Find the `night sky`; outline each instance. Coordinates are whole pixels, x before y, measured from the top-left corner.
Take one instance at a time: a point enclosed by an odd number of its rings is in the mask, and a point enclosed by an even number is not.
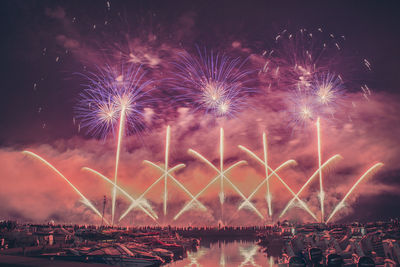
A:
[[[387,219],[400,216],[400,103],[400,74],[398,64],[400,57],[400,9],[397,1],[203,1],[100,1],[1,1],[1,48],[0,161],[0,218],[42,222],[52,219],[62,222],[97,222],[97,218],[79,202],[79,197],[48,168],[20,153],[24,149],[33,151],[52,163],[93,201],[100,210],[103,195],[110,197],[110,185],[80,170],[87,165],[113,178],[116,139],[111,136],[104,140],[87,135],[75,118],[74,108],[86,82],[82,75],[99,67],[127,62],[141,64],[149,77],[155,80],[154,101],[149,106],[152,112],[145,131],[126,136],[121,154],[120,185],[137,198],[160,174],[142,164],[144,158],[159,163],[164,161],[165,127],[171,125],[171,166],[185,162],[186,168],[175,175],[193,194],[198,192],[216,175],[211,169],[188,154],[187,149],[192,148],[208,158],[215,164],[219,163],[218,144],[220,126],[225,129],[226,152],[225,161],[227,166],[239,160],[248,160],[248,165],[232,172],[232,180],[248,196],[261,180],[264,170],[236,147],[242,144],[262,156],[262,131],[268,131],[271,163],[274,168],[292,157],[299,165],[281,173],[296,193],[317,167],[315,127],[293,125],[288,118],[287,86],[275,76],[260,72],[268,58],[262,52],[276,49],[278,35],[284,31],[296,33],[305,28],[318,39],[318,28],[340,40],[340,52],[327,53],[324,67],[332,69],[344,76],[346,88],[334,120],[322,120],[323,160],[339,153],[345,158],[325,175],[326,209],[331,210],[361,174],[376,162],[383,162],[385,167],[359,186],[337,218],[343,221]],[[176,72],[172,64],[183,50],[196,56],[196,46],[247,60],[245,67],[252,70],[254,91],[248,95],[246,105],[234,117],[216,118],[191,108],[190,104],[175,99],[177,94],[168,81]],[[205,214],[195,208],[176,224],[216,224],[219,216],[218,187],[201,198],[211,211]],[[261,224],[250,210],[236,211],[240,198],[231,191],[226,203],[227,224]],[[189,199],[177,189],[171,188],[169,199],[170,213],[162,222],[172,222],[172,217]],[[272,184],[277,215],[291,197],[276,179]],[[301,197],[318,213],[317,178]],[[161,215],[162,200],[156,200],[162,191],[161,186],[148,196],[150,202]],[[265,192],[261,190],[254,202],[262,213],[266,214]],[[297,207],[288,212],[288,219],[298,220],[307,213]],[[135,210],[131,218],[141,224],[150,223],[140,211]],[[117,202],[119,213],[130,204],[121,196]],[[360,87],[366,84],[372,93],[365,97]],[[371,63],[371,71],[365,69],[364,59]],[[316,45],[333,40],[328,38],[316,41]]]

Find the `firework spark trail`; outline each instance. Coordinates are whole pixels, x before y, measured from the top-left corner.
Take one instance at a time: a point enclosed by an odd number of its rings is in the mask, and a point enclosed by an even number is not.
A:
[[[222,127],[220,130],[220,172],[221,174],[224,168],[223,166],[224,160],[223,156],[224,154],[224,138],[223,140],[224,134]],[[224,192],[223,183],[223,179],[221,176],[220,183],[220,191],[219,196],[221,205],[223,205],[225,199]]]
[[[224,148],[224,132],[222,128],[220,130],[220,169],[219,169],[203,156],[199,153],[191,149],[190,148],[188,152],[194,156],[198,158],[209,166],[216,171],[218,175],[212,179],[210,183],[205,186],[191,201],[184,206],[181,210],[174,218],[175,221],[179,216],[189,209],[193,201],[197,199],[200,195],[214,183],[219,180],[220,182],[220,191],[219,195],[221,207],[223,206],[225,195],[224,197],[223,184],[224,180],[245,200],[247,199],[239,189],[229,180],[225,174],[235,167],[246,163],[246,161],[241,161],[237,162],[228,168],[229,169],[224,170],[223,164],[224,154],[223,156]],[[254,210],[259,217],[263,219],[263,216],[254,205],[250,202],[249,207]]]
[[[118,175],[118,168],[120,155],[121,145],[123,135],[123,131],[125,118],[125,111],[126,107],[124,106],[123,105],[120,114],[120,118],[119,129],[117,145],[116,157],[115,168],[114,182],[112,196],[112,226],[114,223],[115,208],[116,196],[117,179]]]
[[[171,175],[171,171],[166,171],[159,166],[149,161],[145,160],[144,163],[146,163],[158,170],[159,170],[166,173],[161,176],[162,178],[167,179],[168,177],[173,181],[174,181],[176,185],[177,185],[187,194],[193,199],[195,199],[194,198],[193,194],[189,193],[191,192],[187,190],[187,188],[182,185],[175,177]],[[199,205],[201,209],[206,210],[206,208],[202,203],[197,200],[193,200]],[[180,164],[174,167],[180,167],[181,165],[185,166],[184,164]],[[168,176],[167,177],[167,178],[164,177]],[[172,170],[172,168],[170,169]]]
[[[318,118],[317,121],[317,130],[318,148],[318,163],[319,169],[318,167],[319,172],[319,176],[320,192],[320,197],[321,215],[321,223],[323,223],[325,218],[324,217],[324,193],[325,195],[323,188],[322,171],[321,166],[322,159],[321,148],[321,143],[320,124],[320,118]]]
[[[274,170],[271,169],[271,172],[266,179],[263,180],[249,196],[239,207],[238,209],[242,209],[254,196],[258,191],[267,181],[267,180],[271,179],[272,176],[277,175],[277,172],[283,168],[290,165],[293,165],[298,164],[293,160],[289,160],[283,163]],[[252,152],[241,146],[239,146],[240,149],[247,150],[246,152],[249,153],[253,158]],[[256,159],[259,160],[258,156]],[[260,162],[263,164],[263,161]]]
[[[66,177],[57,169],[51,164],[47,161],[38,155],[32,152],[28,151],[23,151],[22,153],[33,157],[37,159],[49,167],[67,182],[73,189],[82,199],[82,202],[91,209],[101,218],[108,224],[110,224],[109,223],[94,206],[90,201],[90,200],[85,197]]]
[[[213,178],[210,183],[206,185],[192,200],[188,202],[174,218],[174,220],[178,219],[185,211],[189,210],[192,205],[192,203],[198,199],[209,187],[220,179],[220,174],[219,174]],[[240,161],[236,163],[235,163],[225,170],[224,169],[223,175],[225,175],[229,173],[232,169],[242,164],[246,164],[246,161]],[[209,162],[201,155],[195,151],[189,149],[189,154],[191,154],[201,159],[208,164]],[[214,168],[215,168],[218,173],[220,173],[219,172],[218,168],[217,170],[214,165],[210,165]]]
[[[165,157],[165,164],[163,168],[152,162],[145,160],[143,162],[162,172],[163,174],[148,188],[146,190],[138,199],[139,200],[154,186],[162,180],[164,179],[164,198],[163,207],[164,215],[168,214],[167,213],[167,198],[168,194],[167,189],[167,179],[169,178],[187,194],[194,200],[194,197],[175,177],[171,175],[171,172],[179,169],[185,167],[184,163],[175,166],[170,169],[168,165],[169,159],[170,135],[170,126],[167,126],[166,136]],[[133,202],[131,205],[120,218],[120,220],[128,214],[129,212],[135,205]],[[195,200],[202,210],[206,210],[205,206],[197,200]]]
[[[302,192],[307,186],[319,173],[320,168],[319,170],[318,168],[301,188],[297,193],[288,203],[285,208],[281,213],[279,217],[282,217],[292,205],[295,199],[296,200]],[[328,166],[335,163],[342,158],[338,153],[330,158],[323,164],[321,165],[321,169],[323,169]],[[316,221],[318,221],[317,218]]]
[[[164,215],[168,214],[167,213],[167,196],[168,198],[167,183],[168,177],[174,181],[179,187],[193,199],[194,197],[179,181],[168,172],[169,167],[168,166],[169,157],[170,137],[170,126],[167,126],[166,136],[165,157],[165,162],[164,169],[153,163],[149,161],[145,160],[144,163],[146,163],[155,168],[163,172],[164,182],[164,200],[163,207]],[[206,209],[199,201],[198,203],[202,209]]]
[[[261,187],[262,184],[266,183],[267,187],[267,193],[266,198],[268,205],[269,216],[271,217],[272,215],[272,202],[271,204],[272,198],[270,192],[269,184],[269,180],[272,175],[276,175],[278,177],[277,173],[275,172],[286,165],[292,164],[296,164],[295,160],[290,160],[286,162],[277,168],[275,171],[271,169],[272,173],[269,176],[268,171],[270,167],[268,166],[267,149],[267,140],[266,135],[267,134],[263,133],[263,143],[264,161],[263,161],[259,158],[252,152],[248,149],[243,146],[239,145],[238,147],[242,150],[246,152],[251,156],[261,163],[264,166],[265,170],[265,178],[263,182],[256,188],[245,202],[243,202],[239,208],[240,209],[245,206],[244,205],[244,204],[248,204],[249,201]]]
[[[144,200],[142,204],[141,202],[137,200],[136,200],[123,189],[117,185],[115,187],[129,199],[144,212],[151,218],[156,221],[156,219],[158,219],[157,215],[152,209],[150,205],[148,205]],[[115,183],[113,182],[108,178],[100,173],[94,170],[87,167],[83,167],[82,170],[88,171],[100,177],[112,185],[115,185]],[[150,211],[150,212],[145,208],[141,204],[146,205],[146,206]]]
[[[382,163],[376,163],[376,164],[369,168],[356,182],[347,193],[345,196],[334,209],[333,211],[327,220],[326,223],[328,223],[339,210],[344,207],[344,204],[346,200],[355,189],[358,185],[360,183],[365,179],[370,176],[374,175],[384,164]]]
[[[168,214],[167,213],[167,201],[168,197],[167,184],[168,173],[169,155],[170,137],[170,127],[168,124],[167,128],[165,144],[166,144],[165,151],[165,156],[164,175],[164,206],[163,204],[164,211],[164,215]]]
[[[270,176],[267,176],[264,180],[253,192],[245,202],[243,202],[239,209],[244,205],[249,203],[249,201],[261,187],[262,184],[266,182],[274,175],[279,179],[279,180],[293,196],[302,206],[313,218],[317,220],[317,218],[315,215],[309,208],[293,191],[280,176],[276,173],[280,168],[290,164],[296,164],[295,160],[291,160],[287,161],[280,166],[274,171],[270,166],[268,166],[266,162],[261,160],[258,156],[248,149],[242,146],[238,147],[247,153],[252,157],[262,164],[265,168],[267,168],[272,172]]]
[[[269,216],[271,217],[272,215],[272,205],[271,200],[272,202],[272,197],[270,193],[270,189],[268,175],[268,164],[267,141],[266,135],[267,134],[263,133],[263,150],[264,154],[265,170],[265,176],[267,187],[267,193],[266,197],[267,199]]]
[[[120,222],[134,207],[136,207],[140,200],[142,200],[147,193],[164,178],[164,174],[157,178],[155,182],[148,187],[137,199],[136,202],[132,202],[130,206],[128,208],[121,216],[119,219]],[[178,170],[185,167],[185,165],[183,164],[179,164],[174,167],[173,167],[168,170],[168,174]],[[155,165],[156,167],[161,169],[163,172],[163,169],[156,165]],[[146,161],[143,162],[146,163]],[[151,164],[153,164],[152,162]]]

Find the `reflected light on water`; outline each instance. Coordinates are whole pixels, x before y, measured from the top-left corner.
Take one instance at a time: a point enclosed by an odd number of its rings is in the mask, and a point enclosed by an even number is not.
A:
[[[268,258],[266,253],[264,253],[262,248],[257,245],[252,241],[229,241],[231,242],[222,241],[210,242],[202,241],[200,248],[196,251],[189,251],[186,258],[169,264],[168,267],[192,267],[205,266],[209,267],[226,266],[239,266],[237,267],[252,266],[256,267],[265,266],[275,266],[273,257]]]

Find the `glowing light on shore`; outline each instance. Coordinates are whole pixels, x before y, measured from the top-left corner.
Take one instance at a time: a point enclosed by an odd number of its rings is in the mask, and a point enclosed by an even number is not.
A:
[[[344,204],[347,199],[360,183],[365,179],[374,175],[384,164],[382,163],[376,163],[376,164],[369,168],[355,183],[347,193],[344,197],[334,209],[328,218],[326,222],[328,223],[333,217],[337,212],[345,206]]]
[[[57,169],[51,164],[43,158],[40,156],[32,152],[28,151],[23,151],[22,153],[26,155],[30,156],[38,160],[47,166],[55,172],[68,183],[69,186],[81,197],[82,201],[82,203],[86,205],[88,207],[108,224],[110,224],[109,223],[96,208],[90,201],[90,200],[85,197],[66,177]]]
[[[181,215],[192,207],[193,202],[197,200],[211,185],[219,181],[220,183],[220,189],[219,198],[221,206],[221,210],[223,211],[223,206],[225,198],[224,189],[224,182],[227,182],[242,199],[246,201],[247,199],[244,195],[230,180],[226,175],[234,168],[247,162],[243,160],[235,163],[226,169],[224,167],[224,132],[222,128],[220,128],[220,143],[219,147],[220,153],[220,164],[219,169],[214,165],[207,159],[199,153],[191,149],[188,150],[189,154],[190,154],[204,162],[207,165],[217,172],[217,176],[212,179],[199,193],[180,210],[174,218],[176,221]],[[261,219],[263,216],[254,205],[250,201],[249,206]]]

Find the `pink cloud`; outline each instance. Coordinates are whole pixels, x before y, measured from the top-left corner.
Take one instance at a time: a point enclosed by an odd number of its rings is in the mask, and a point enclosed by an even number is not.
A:
[[[218,144],[220,127],[225,128],[225,167],[241,159],[248,161],[247,165],[233,170],[229,176],[231,180],[247,197],[263,179],[263,167],[238,149],[238,145],[244,145],[262,158],[262,131],[268,131],[270,165],[274,168],[288,159],[295,159],[299,165],[279,172],[283,179],[296,193],[317,167],[316,133],[313,125],[289,134],[280,130],[285,127],[285,118],[283,113],[273,111],[266,104],[263,110],[248,109],[237,118],[229,120],[222,119],[214,123],[206,117],[181,110],[176,120],[170,122],[172,129],[170,167],[183,162],[187,167],[175,174],[176,178],[195,195],[217,174],[211,168],[186,153],[189,148],[196,150],[218,166],[219,162]],[[378,93],[368,101],[357,95],[353,95],[357,107],[353,112],[353,121],[334,123],[322,122],[322,146],[323,160],[339,152],[344,158],[328,172],[324,172],[327,212],[331,211],[360,175],[375,162],[385,162],[384,171],[396,170],[397,153],[399,128],[391,123],[398,104],[392,96]],[[8,205],[3,205],[1,215],[5,218],[19,217],[27,220],[44,221],[54,217],[61,221],[99,222],[95,215],[79,202],[79,196],[55,173],[39,162],[23,155],[19,151],[9,148],[0,151],[2,185],[1,199]],[[28,149],[42,156],[57,168],[101,210],[103,195],[110,199],[111,185],[80,169],[85,166],[95,169],[113,179],[115,151],[115,140],[109,138],[106,142],[76,138],[59,140],[51,144],[33,145]],[[136,198],[162,174],[152,169],[141,162],[146,159],[162,165],[164,158],[165,127],[159,127],[139,140],[134,136],[126,137],[121,155],[119,184]],[[180,218],[175,224],[215,224],[219,218],[218,183],[206,191],[200,198],[208,208],[208,212],[192,210]],[[233,224],[255,224],[263,222],[248,209],[236,211],[242,199],[226,184],[227,202],[224,207],[226,220]],[[348,200],[346,209],[338,213],[338,219],[351,211],[351,204],[360,194],[374,197],[385,192],[398,192],[398,188],[393,188],[378,175],[362,183]],[[168,221],[172,223],[172,218],[190,198],[169,180]],[[292,196],[275,177],[271,180],[274,214],[278,215]],[[319,213],[319,204],[316,194],[318,190],[318,180],[316,179],[301,196],[315,213]],[[149,193],[148,200],[162,217],[162,184]],[[266,215],[265,189],[264,185],[253,201],[259,210]],[[138,222],[151,223],[143,212],[136,210],[129,216]],[[288,213],[287,218],[297,218],[300,213],[305,220],[310,220],[301,209],[293,208]],[[119,199],[119,215],[130,202],[120,194]],[[129,223],[129,218],[122,223]],[[196,125],[196,130],[191,130]]]

